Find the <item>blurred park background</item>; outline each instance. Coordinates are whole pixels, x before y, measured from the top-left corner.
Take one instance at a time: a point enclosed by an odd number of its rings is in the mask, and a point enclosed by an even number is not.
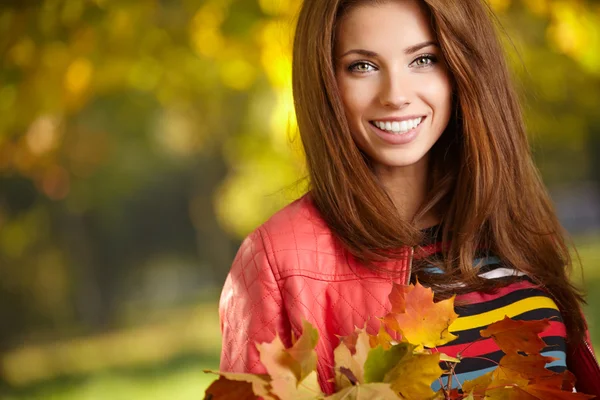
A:
[[[291,41],[299,0],[2,0],[0,12],[0,399],[94,400],[99,399],[199,399],[212,378],[201,370],[218,367],[220,343],[217,303],[222,284],[241,239],[276,210],[303,193],[306,185],[300,145],[296,132],[291,93]],[[491,0],[507,35],[504,39],[523,100],[535,156],[562,219],[578,246],[590,300],[586,311],[596,345],[600,344],[600,292],[600,242],[600,4],[590,0]],[[574,279],[581,283],[581,273],[574,273]]]

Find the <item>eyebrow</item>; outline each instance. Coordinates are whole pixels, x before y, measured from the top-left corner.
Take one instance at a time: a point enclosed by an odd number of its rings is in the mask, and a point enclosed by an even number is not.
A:
[[[435,46],[439,48],[439,44],[435,41],[427,41],[411,46],[404,49],[404,54],[411,54],[416,52],[426,47],[431,46]],[[369,50],[361,49],[353,49],[348,51],[339,57],[342,58],[346,56],[353,53],[369,57],[377,57],[378,55],[377,53]]]

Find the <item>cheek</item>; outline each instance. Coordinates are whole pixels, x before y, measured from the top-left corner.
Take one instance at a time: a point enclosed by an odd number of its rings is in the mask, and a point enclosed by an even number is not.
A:
[[[337,81],[340,92],[340,96],[350,123],[351,125],[356,118],[360,118],[362,113],[368,106],[368,88],[365,87],[358,82],[354,82],[343,79]]]
[[[437,114],[438,118],[444,120],[450,115],[452,107],[452,86],[449,78],[446,74],[438,76],[434,79],[429,79],[426,84],[422,88],[422,92],[430,105],[434,110],[434,114]]]

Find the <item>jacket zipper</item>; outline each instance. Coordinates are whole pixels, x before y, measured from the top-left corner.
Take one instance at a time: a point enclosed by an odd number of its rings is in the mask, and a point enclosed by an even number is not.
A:
[[[585,338],[583,341],[587,350],[592,357],[593,359],[596,363],[598,366],[598,361],[591,347],[591,346]]]
[[[412,267],[414,254],[415,247],[411,247],[410,250],[410,257],[409,261],[408,272],[406,278],[405,285],[409,285],[410,283],[412,271]]]

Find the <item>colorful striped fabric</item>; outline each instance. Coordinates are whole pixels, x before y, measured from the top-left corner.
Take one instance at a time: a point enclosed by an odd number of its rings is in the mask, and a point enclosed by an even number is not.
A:
[[[541,355],[557,358],[545,367],[556,372],[566,370],[566,329],[556,303],[543,291],[536,287],[531,279],[509,268],[505,268],[496,257],[486,257],[475,260],[475,264],[480,268],[480,276],[490,279],[500,279],[509,276],[517,276],[516,280],[493,294],[473,293],[457,296],[456,303],[467,305],[454,307],[459,317],[450,327],[450,331],[459,337],[455,340],[442,347],[437,347],[439,351],[454,357],[460,352],[463,359],[456,367],[452,384],[453,388],[460,388],[465,381],[474,379],[494,369],[504,354],[491,339],[482,339],[479,332],[493,322],[501,320],[506,316],[516,320],[538,320],[547,318],[551,320],[551,327],[540,335],[547,344]],[[441,384],[437,382],[432,385],[433,390],[439,390]],[[442,273],[433,269],[431,273]],[[447,377],[443,384],[449,383]]]

